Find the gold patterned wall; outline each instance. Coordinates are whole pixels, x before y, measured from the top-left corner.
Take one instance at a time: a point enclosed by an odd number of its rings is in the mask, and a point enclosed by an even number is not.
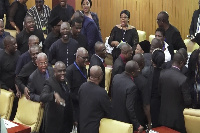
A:
[[[115,25],[120,23],[120,17],[119,15],[122,10],[125,9],[129,10],[131,13],[130,24],[134,26],[139,30],[143,30],[146,31],[147,35],[147,39],[150,34],[155,34],[155,31],[157,27],[156,19],[159,12],[163,10],[167,11],[169,15],[169,19],[171,24],[178,28],[184,40],[189,33],[189,29],[192,17],[194,10],[198,9],[198,0],[92,0],[92,11],[97,13],[100,21],[101,32],[103,37],[104,38],[109,35],[111,30]],[[76,0],[76,10],[80,10],[81,8],[81,0]]]

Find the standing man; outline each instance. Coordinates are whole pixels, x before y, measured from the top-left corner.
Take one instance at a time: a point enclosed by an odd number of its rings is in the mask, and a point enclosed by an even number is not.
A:
[[[180,33],[177,28],[170,24],[169,21],[169,16],[167,12],[166,11],[162,11],[158,14],[157,18],[157,22],[158,26],[164,28],[165,30],[165,39],[166,43],[170,46],[171,44],[173,47],[174,48],[170,48],[169,51],[172,56],[173,56],[174,52],[173,50],[180,50],[178,49],[183,48],[187,49],[186,46],[183,41],[181,37]]]
[[[125,68],[125,72],[121,74],[117,74],[114,78],[112,84],[112,92],[111,97],[112,101],[111,101],[113,109],[113,111],[112,111],[114,119],[120,121],[128,123],[133,124],[134,128],[133,128],[136,132],[137,130],[141,133],[142,133],[143,129],[143,128],[138,121],[136,117],[134,108],[135,100],[137,93],[137,89],[135,84],[133,81],[136,76],[137,78],[137,76],[139,72],[139,68],[138,64],[134,61],[129,61],[128,63],[127,61]]]
[[[112,79],[116,74],[120,74],[125,71],[125,66],[128,61],[131,60],[133,54],[133,50],[131,46],[129,44],[126,44],[122,45],[121,49],[121,53],[117,59],[115,60],[112,71]]]
[[[49,23],[51,27],[51,31],[47,36],[47,37],[44,42],[44,51],[47,55],[48,57],[49,53],[49,49],[53,43],[59,39],[60,39],[61,35],[60,34],[60,28],[62,21],[59,17],[60,16],[56,16],[56,17],[52,19]]]
[[[51,12],[50,19],[50,20],[56,17],[57,16],[59,16],[62,21],[64,22],[68,22],[71,18],[74,13],[74,11],[73,7],[67,4],[67,0],[58,0],[61,2],[53,8]]]
[[[45,109],[45,123],[44,121],[45,127],[45,133],[70,133],[72,129],[73,123],[73,113],[71,100],[70,95],[70,91],[65,78],[66,72],[66,67],[64,63],[60,61],[59,61],[55,63],[54,70],[54,76],[49,78],[46,82],[43,90],[40,96],[41,103],[42,102],[46,104]]]
[[[90,70],[90,77],[88,82],[82,84],[79,90],[79,94],[80,114],[80,132],[83,133],[99,133],[100,120],[105,117],[110,117],[111,111],[111,106],[109,98],[105,89],[100,87],[99,84],[103,78],[103,72],[101,69],[101,67],[94,65],[96,66],[92,66]]]
[[[4,29],[4,21],[0,19],[0,48],[3,49],[4,47],[3,40],[7,35],[11,35],[10,34],[9,32],[5,32]]]
[[[21,53],[22,54],[26,52],[26,50],[27,52],[29,48],[28,43],[29,37],[32,35],[36,35],[39,39],[40,43],[40,47],[42,47],[42,43],[44,42],[44,36],[42,31],[37,29],[35,29],[35,24],[34,20],[32,16],[26,16],[24,20],[24,29],[18,34],[16,38],[18,46],[18,49]]]
[[[75,53],[76,53],[79,46],[77,41],[71,38],[70,39],[70,34],[71,30],[70,25],[68,22],[63,22],[61,25],[60,31],[62,38],[53,43],[49,50],[49,63],[51,64],[55,64],[56,61],[62,61],[66,66],[67,67],[73,63],[75,61],[76,57]]]
[[[31,46],[35,45],[39,45],[39,38],[37,36],[33,35],[32,34],[29,38],[28,44],[29,46],[29,50],[27,51],[21,55],[20,56],[18,60],[15,72],[15,73],[17,76],[23,67],[25,65],[29,62],[30,62],[32,58],[31,59],[31,55],[30,50]]]
[[[105,88],[105,71],[104,60],[106,57],[107,56],[105,44],[101,42],[96,42],[95,45],[95,53],[96,54],[92,55],[90,62],[88,73],[89,75],[90,73],[90,68],[95,65],[100,66],[103,72],[103,78],[99,84],[100,87]]]
[[[79,108],[78,93],[80,86],[85,82],[87,82],[87,76],[86,63],[88,60],[88,52],[85,48],[81,47],[79,48],[78,49],[76,55],[76,61],[68,67],[67,68],[66,72],[66,76],[70,89],[71,96],[73,104],[74,110],[75,110],[75,114],[74,118],[77,123],[79,120]]]
[[[17,51],[17,46],[16,39],[13,37],[9,35],[5,37],[4,41],[4,45],[5,49],[0,52],[0,82],[1,88],[6,90],[16,92],[15,84],[15,69],[19,56],[19,51]]]
[[[6,18],[8,16],[8,12],[9,8],[10,5],[9,0],[0,0],[0,19],[3,19],[4,18],[4,14],[6,14]],[[5,21],[5,20],[4,19],[4,21]]]
[[[37,68],[29,77],[27,88],[29,88],[30,92],[30,100],[38,102],[40,102],[40,95],[44,87],[45,81],[51,77],[52,77],[54,73],[52,67],[48,67],[48,62],[47,55],[44,53],[39,53],[37,56],[36,62],[37,66]]]
[[[51,9],[46,5],[44,5],[44,0],[35,0],[35,6],[31,7],[27,12],[28,15],[32,16],[35,22],[35,24],[37,28],[37,29],[42,30],[44,34],[48,34],[48,30],[49,26],[48,27],[48,22],[50,15]]]
[[[85,47],[83,48],[88,49],[87,44],[87,40],[85,36],[86,35],[81,34],[82,24],[82,20],[79,18],[74,18],[74,20],[73,18],[71,22],[72,32],[72,38],[74,39],[78,42],[80,47]]]
[[[183,111],[185,107],[191,104],[191,99],[189,87],[187,81],[187,77],[180,72],[182,71],[180,71],[184,65],[185,58],[184,60],[184,58],[179,52],[175,54],[173,59],[172,68],[163,70],[160,74],[159,85],[158,87],[160,91],[161,97],[160,117],[159,118],[160,124],[176,130],[182,133],[186,133],[184,120]]]

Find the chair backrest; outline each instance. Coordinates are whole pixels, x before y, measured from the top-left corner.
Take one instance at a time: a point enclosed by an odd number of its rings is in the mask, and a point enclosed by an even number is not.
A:
[[[26,99],[25,96],[22,96],[19,100],[18,105],[17,112],[14,119],[14,122],[20,123],[28,126],[31,127],[31,132],[39,132],[39,129],[42,121],[43,113],[44,110],[43,109],[41,103],[31,101]]]
[[[9,32],[11,36],[14,36],[12,37],[16,38],[17,32],[18,31],[14,30],[4,29],[4,31]]]
[[[199,132],[200,128],[200,109],[193,109],[189,108],[191,109],[184,109],[183,114],[184,114],[185,124],[186,129],[187,133],[199,133],[200,131]]]
[[[146,40],[146,32],[145,31],[137,30],[139,38],[139,42]]]
[[[149,35],[149,40],[150,44],[151,42],[155,37],[155,35]]]
[[[133,128],[132,124],[130,124],[114,120],[105,118],[102,118],[100,122],[99,133],[133,133]]]
[[[105,67],[105,89],[108,93],[109,89],[111,80],[112,68],[110,67]]]
[[[6,24],[6,14],[4,14],[4,19],[3,17],[4,23],[4,28]]]
[[[3,89],[0,89],[0,114],[1,118],[8,119],[9,119],[11,114],[13,105],[14,97],[14,93]]]
[[[199,48],[199,45],[198,44],[193,42],[189,39],[185,39],[184,42],[187,48],[187,52],[190,53],[194,51],[194,50]]]

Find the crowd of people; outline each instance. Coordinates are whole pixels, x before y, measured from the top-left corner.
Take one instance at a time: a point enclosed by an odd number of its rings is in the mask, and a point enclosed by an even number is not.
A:
[[[193,51],[188,62],[188,57],[187,48],[177,28],[170,24],[168,12],[162,11],[158,13],[157,18],[158,27],[155,31],[155,38],[150,42],[146,40],[140,42],[136,28],[129,24],[130,14],[129,10],[122,10],[120,14],[120,23],[113,27],[109,36],[108,43],[113,49],[112,54],[113,60],[111,80],[108,94],[105,89],[105,59],[107,55],[106,47],[102,40],[101,30],[97,14],[91,11],[92,0],[81,0],[82,10],[74,11],[73,7],[67,4],[67,0],[60,0],[60,3],[51,10],[47,5],[44,5],[44,0],[35,0],[35,5],[28,10],[26,6],[27,0],[20,0],[14,1],[11,5],[5,0],[0,0],[1,5],[5,5],[3,11],[7,16],[7,21],[6,28],[16,30],[17,34],[16,38],[4,31],[4,23],[2,13],[0,16],[0,88],[13,92],[16,96],[13,105],[12,113],[10,119],[13,120],[16,112],[18,100],[23,95],[29,100],[42,103],[44,106],[44,115],[40,132],[43,133],[70,133],[74,124],[79,133],[99,133],[100,120],[105,117],[128,123],[133,124],[134,130],[139,132],[160,126],[166,126],[182,133],[186,133],[183,112],[184,108],[190,107],[200,109],[200,49]],[[191,39],[200,45],[200,20],[198,17],[200,13],[200,8],[193,15],[190,29]],[[85,68],[89,64],[88,70]],[[43,34],[47,35],[46,39]]]

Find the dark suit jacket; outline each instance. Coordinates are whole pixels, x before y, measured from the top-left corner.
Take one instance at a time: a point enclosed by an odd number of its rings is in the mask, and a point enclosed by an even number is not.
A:
[[[31,61],[25,65],[17,76],[15,80],[16,84],[18,87],[20,91],[20,92],[24,93],[24,89],[27,85],[28,83],[28,79],[31,74],[38,68],[36,67],[38,66],[34,65],[35,64]]]
[[[78,120],[79,112],[79,108],[78,93],[80,86],[85,82],[87,82],[87,72],[86,68],[82,68],[82,72],[85,76],[85,78],[74,64],[71,64],[68,68],[67,66],[66,72],[66,76],[68,83],[68,84],[70,88],[70,94],[72,99],[73,105],[75,111],[75,115],[74,117],[77,122]]]
[[[197,27],[198,18],[200,13],[200,9],[196,10],[195,10],[193,14],[193,16],[191,22],[190,28],[189,31],[190,35],[195,35]]]
[[[99,57],[94,54],[94,56],[93,54],[90,60],[90,63],[88,71],[88,78],[90,75],[90,68],[95,65],[96,65],[100,66],[103,72],[104,73],[103,78],[99,85],[101,87],[105,88],[105,68],[103,63],[100,59]]]
[[[145,63],[145,66],[149,66],[153,63],[151,61],[152,59],[152,54],[150,53],[144,53],[143,55]]]
[[[120,121],[128,123],[133,124],[134,128],[134,130],[137,130],[140,125],[136,117],[134,108],[135,100],[137,94],[137,90],[136,86],[130,76],[129,76],[125,73],[121,73],[123,74],[117,74],[114,78],[112,84],[112,93],[111,97],[112,101],[111,102],[113,109],[113,111],[112,111],[114,119]]]
[[[45,133],[70,133],[72,129],[73,123],[73,115],[72,104],[69,92],[69,89],[67,85],[67,82],[62,84],[65,84],[65,86],[66,92],[64,89],[61,85],[61,83],[58,82],[55,77],[50,77],[46,82],[43,90],[40,96],[40,98],[41,102],[45,103],[45,118],[44,116],[45,122]],[[65,100],[66,107],[57,104],[55,101],[54,94],[54,92],[57,92],[60,96],[61,98]]]
[[[183,111],[186,106],[191,104],[191,98],[187,81],[187,77],[182,74],[177,68],[172,67],[172,68],[161,71],[160,75],[159,84],[159,88],[161,96],[161,101],[160,116],[160,120],[159,120],[161,125],[166,126],[181,132],[182,133],[186,132],[185,131],[185,125],[184,120]]]
[[[116,74],[120,74],[125,71],[125,65],[126,65],[123,61],[121,57],[119,56],[115,61],[113,66],[112,73],[112,79]]]
[[[43,76],[37,68],[29,77],[27,88],[28,86],[30,93],[30,100],[38,102],[40,102],[40,95],[44,87],[45,81],[46,81],[44,75]],[[49,67],[47,68],[49,77],[53,77],[54,73],[53,68]]]
[[[111,107],[110,100],[104,88],[102,88],[94,83],[89,81],[90,82],[83,83],[80,88],[79,91],[79,96],[80,114],[80,132],[83,133],[99,133],[99,129],[100,121],[103,117],[110,117],[111,111]]]

